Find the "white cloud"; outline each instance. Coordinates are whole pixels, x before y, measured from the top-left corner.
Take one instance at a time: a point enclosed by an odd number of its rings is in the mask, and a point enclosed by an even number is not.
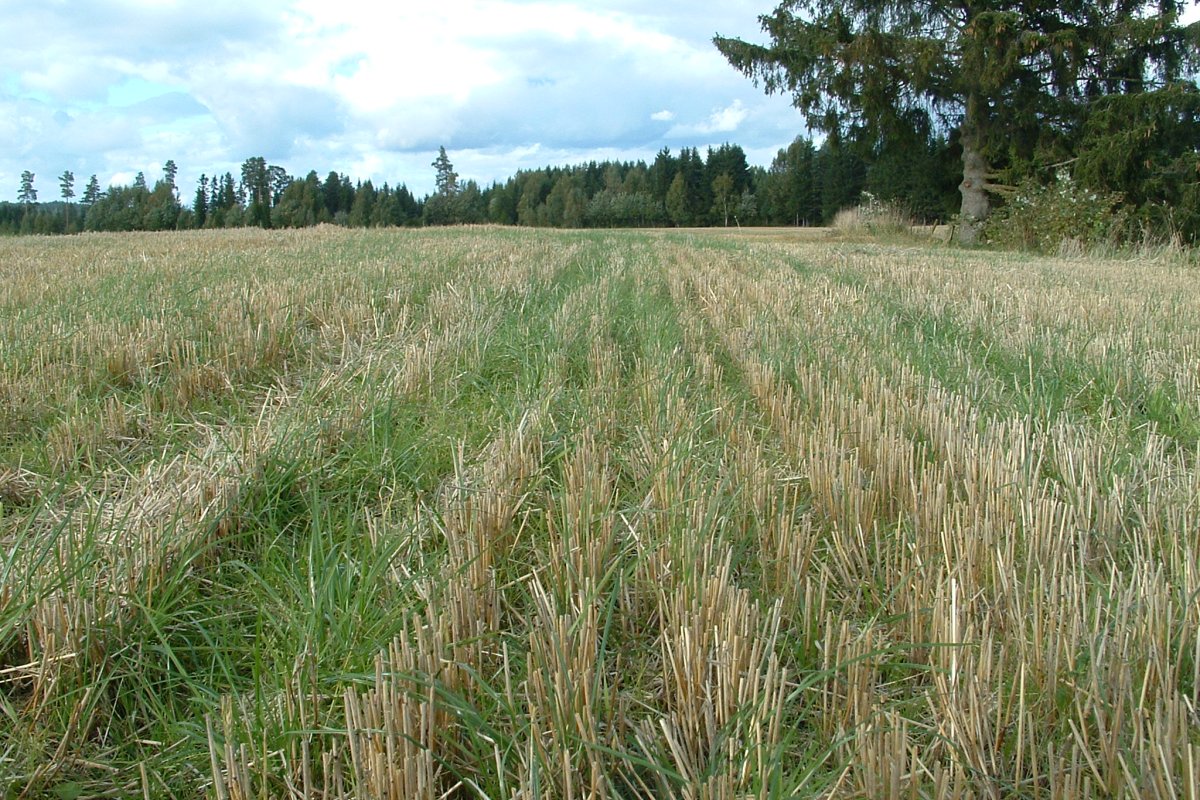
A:
[[[677,123],[665,134],[665,138],[674,139],[702,139],[716,135],[724,141],[731,141],[729,134],[737,133],[751,116],[751,112],[741,99],[734,99],[729,105],[712,109],[708,115],[695,123]]]
[[[203,173],[234,171],[250,155],[261,155],[297,174],[335,170],[426,191],[432,188],[432,159],[439,144],[447,146],[463,174],[489,183],[524,167],[583,161],[605,152],[648,159],[664,145],[708,145],[708,137],[734,133],[746,147],[782,147],[803,127],[785,98],[765,96],[729,66],[710,43],[713,32],[754,37],[761,2],[657,0],[440,0],[439,4],[379,3],[374,0],[208,0],[199,6],[176,2],[79,0],[75,2],[30,4],[5,20],[24,34],[0,52],[0,198],[15,196],[19,171],[112,175],[145,171],[149,179],[169,157],[179,163],[181,186]]]
[[[712,133],[719,132],[723,133],[736,131],[745,120],[749,113],[740,99],[734,101],[730,106],[714,111],[706,122],[697,126],[696,130],[700,133]]]

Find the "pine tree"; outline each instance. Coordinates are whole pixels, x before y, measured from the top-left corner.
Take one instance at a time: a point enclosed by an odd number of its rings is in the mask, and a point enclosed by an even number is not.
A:
[[[819,225],[822,220],[820,193],[816,181],[816,151],[811,141],[798,136],[787,148],[778,151],[764,179],[765,208],[764,213],[769,215],[769,221],[775,224],[796,225]]]
[[[372,219],[373,208],[377,198],[377,193],[371,181],[368,180],[358,186],[355,193],[355,198],[348,216],[348,224],[352,227],[369,227]]]
[[[65,230],[69,233],[70,225],[70,200],[75,197],[74,185],[75,181],[75,175],[69,170],[65,170],[60,177],[60,185],[61,195],[64,201]]]
[[[270,227],[270,208],[271,192],[269,167],[262,156],[248,158],[241,166],[241,191],[243,196],[249,200],[247,211],[249,224],[261,227]]]
[[[34,185],[35,174],[28,170],[26,170],[21,173],[18,201],[27,206],[37,202],[37,192]]]
[[[678,160],[671,155],[670,149],[664,148],[657,153],[654,163],[650,168],[650,178],[651,190],[654,198],[660,202],[664,202],[678,168]]]
[[[458,193],[458,175],[448,157],[445,147],[441,146],[439,150],[439,154],[432,164],[436,171],[435,181],[438,195],[449,196]]]
[[[164,165],[163,170],[165,183],[169,187],[173,194],[177,192],[176,179],[178,173],[178,169],[174,161],[169,159]]]

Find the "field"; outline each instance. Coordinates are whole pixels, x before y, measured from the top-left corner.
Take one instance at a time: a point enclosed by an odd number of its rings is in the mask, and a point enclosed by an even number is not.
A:
[[[364,231],[313,229],[0,240],[0,797],[447,798],[1178,798],[1200,800],[1200,271],[1182,261],[1057,260],[958,250],[927,242],[705,233],[581,233],[487,229]]]

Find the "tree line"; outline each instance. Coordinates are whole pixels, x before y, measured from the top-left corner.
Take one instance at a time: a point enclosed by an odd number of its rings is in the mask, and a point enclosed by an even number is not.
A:
[[[351,227],[377,227],[489,223],[507,225],[578,228],[759,225],[823,225],[840,209],[856,204],[862,192],[903,205],[915,218],[936,223],[952,215],[956,198],[953,144],[918,126],[884,146],[832,136],[818,145],[804,136],[778,152],[769,168],[751,166],[739,145],[659,151],[653,161],[606,161],[519,171],[509,179],[483,187],[473,180],[460,180],[444,147],[434,162],[436,192],[418,199],[404,184],[378,186],[334,171],[321,178],[315,170],[299,178],[257,156],[244,161],[237,176],[230,172],[201,175],[192,193],[184,198],[176,182],[178,168],[173,160],[166,162],[161,177],[152,184],[139,172],[131,185],[113,185],[102,191],[94,174],[76,203],[74,175],[66,171],[59,178],[60,200],[39,203],[34,174],[23,172],[17,203],[0,203],[0,234],[56,234],[89,231],[148,231],[252,226],[294,228],[326,223]]]
[[[353,183],[348,176],[332,171],[323,179],[313,170],[301,179],[257,156],[243,162],[238,177],[230,172],[200,175],[193,193],[185,199],[176,183],[178,168],[173,160],[166,161],[162,176],[151,187],[140,171],[131,185],[112,185],[101,191],[96,175],[90,178],[78,203],[74,203],[74,176],[69,171],[60,176],[61,200],[39,203],[32,172],[23,172],[17,203],[0,203],[0,233],[56,234],[89,231],[154,231],[254,226],[267,227],[300,227],[329,223],[362,227],[420,224],[423,204],[404,185],[375,187],[371,181]]]

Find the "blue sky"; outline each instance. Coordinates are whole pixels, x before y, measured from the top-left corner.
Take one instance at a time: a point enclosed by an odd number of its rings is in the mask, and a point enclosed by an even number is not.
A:
[[[444,0],[434,3],[399,0],[137,0],[0,0],[0,15],[9,34],[0,56],[0,199],[15,199],[22,169],[33,170],[41,201],[59,197],[57,176],[67,169],[75,172],[78,192],[93,172],[103,185],[131,182],[137,170],[156,180],[166,159],[177,161],[181,193],[188,198],[200,173],[235,172],[246,157],[259,155],[295,174],[335,170],[359,179],[405,183],[420,194],[433,189],[432,159],[444,144],[461,175],[485,184],[524,168],[597,159],[651,159],[660,148],[703,147],[732,141],[745,147],[753,163],[764,163],[804,129],[802,118],[783,97],[767,97],[730,67],[710,43],[713,34],[758,37],[757,15],[774,7],[770,0],[708,2],[613,0]]]
[[[259,155],[295,174],[335,170],[359,179],[405,183],[418,194],[433,190],[432,159],[444,144],[461,176],[487,183],[508,177],[518,169],[599,159],[651,159],[659,149],[739,143],[754,163],[765,164],[805,127],[786,97],[767,97],[731,68],[710,43],[714,33],[761,40],[757,17],[776,6],[771,0],[330,0],[0,0],[7,35],[0,53],[0,199],[15,199],[22,169],[34,171],[40,200],[58,198],[58,175],[69,168],[76,176],[78,193],[91,173],[103,184],[129,183],[140,170],[153,182],[167,159],[175,159],[185,199],[201,173],[238,172],[241,161]]]

